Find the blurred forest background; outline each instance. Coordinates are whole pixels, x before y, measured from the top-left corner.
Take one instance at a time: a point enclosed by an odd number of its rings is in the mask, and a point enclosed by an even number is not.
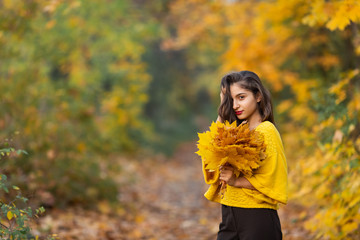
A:
[[[145,159],[151,159],[160,166],[172,160],[177,149],[187,143],[196,144],[198,132],[204,131],[217,116],[220,78],[229,71],[250,70],[256,72],[272,93],[277,126],[282,136],[288,159],[290,184],[290,200],[305,209],[291,220],[299,221],[312,237],[298,239],[359,239],[360,229],[360,2],[356,0],[238,0],[103,0],[84,1],[78,0],[0,0],[0,140],[2,148],[11,147],[24,150],[29,154],[11,155],[0,159],[0,173],[8,176],[9,183],[20,187],[33,206],[45,206],[47,213],[76,206],[82,209],[97,209],[101,212],[114,213],[114,207],[124,220],[126,195],[137,179],[125,177],[129,171],[141,173],[146,166],[149,172],[158,173]],[[145,237],[138,233],[130,238],[97,238],[102,239],[156,239],[155,235]],[[1,217],[2,224],[13,220],[5,213]],[[145,221],[140,217],[128,218],[136,224]],[[186,163],[201,161],[194,155],[189,155],[191,159]],[[1,193],[5,202],[9,194]],[[55,231],[61,236],[61,228]],[[197,237],[184,239],[202,239]]]

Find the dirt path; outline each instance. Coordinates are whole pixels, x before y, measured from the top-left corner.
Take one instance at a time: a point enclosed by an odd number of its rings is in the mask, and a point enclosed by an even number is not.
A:
[[[220,210],[218,205],[207,201],[203,196],[206,187],[203,181],[201,169],[201,163],[194,153],[196,151],[195,144],[186,144],[179,148],[174,157],[169,162],[168,160],[145,163],[149,165],[144,169],[153,169],[153,171],[144,171],[138,179],[138,206],[142,213],[143,219],[137,226],[138,229],[142,229],[142,235],[145,228],[148,229],[143,239],[162,239],[166,240],[179,239],[214,239],[217,233],[220,216]]]
[[[53,233],[57,233],[60,239],[90,239],[133,240],[139,239],[160,240],[179,240],[183,239],[194,240],[205,240],[216,239],[221,214],[219,205],[206,200],[203,195],[207,188],[203,180],[200,158],[194,154],[196,147],[195,143],[187,143],[180,146],[173,157],[169,159],[156,158],[140,161],[130,161],[126,159],[119,159],[123,169],[123,174],[117,179],[122,193],[119,197],[119,203],[115,206],[111,206],[105,202],[99,204],[98,211],[93,211],[76,208],[69,209],[65,211],[55,210],[39,221],[37,229],[47,229]],[[279,211],[285,240],[300,240],[312,239],[302,228],[304,218],[301,219],[303,208],[290,202],[286,207],[282,207]]]

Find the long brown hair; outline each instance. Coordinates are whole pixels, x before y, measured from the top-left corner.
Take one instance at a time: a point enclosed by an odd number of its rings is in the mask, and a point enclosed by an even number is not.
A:
[[[243,120],[238,119],[233,108],[233,100],[230,93],[230,86],[235,83],[239,84],[241,87],[250,91],[254,94],[255,97],[259,95],[261,96],[261,101],[257,103],[258,108],[262,119],[262,121],[269,121],[275,124],[273,113],[273,109],[270,92],[263,86],[261,81],[257,74],[253,72],[249,71],[242,71],[238,72],[232,72],[227,74],[222,78],[220,87],[225,89],[223,100],[220,105],[218,109],[218,113],[222,120],[231,122],[237,121],[238,126]]]

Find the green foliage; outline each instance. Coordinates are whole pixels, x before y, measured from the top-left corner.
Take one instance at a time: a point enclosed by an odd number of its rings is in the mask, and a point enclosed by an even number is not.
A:
[[[11,239],[15,240],[26,239],[38,239],[31,234],[31,230],[29,226],[29,221],[33,218],[45,212],[44,207],[40,207],[34,210],[28,205],[28,199],[22,195],[20,188],[14,185],[10,185],[6,175],[0,173],[0,195],[2,198],[0,201],[0,235],[1,239]],[[4,161],[3,160],[3,156],[10,156],[11,153],[21,154],[26,152],[22,150],[16,150],[13,148],[2,148],[0,151],[1,155],[0,160]],[[15,191],[15,197],[7,201],[4,200],[6,196],[10,194],[10,191]],[[46,239],[55,239],[50,236]]]
[[[22,154],[29,154],[26,151],[22,150],[15,150],[14,148],[10,147],[11,148],[6,148],[0,149],[0,155],[3,156],[10,156],[10,154],[14,152],[19,155]]]
[[[197,92],[193,85],[192,78],[195,76],[186,64],[186,55],[185,51],[161,51],[159,41],[155,41],[149,45],[148,50],[143,57],[148,66],[148,71],[153,79],[149,85],[148,94],[150,97],[144,108],[145,114],[153,123],[154,132],[157,133],[150,144],[153,149],[158,152],[162,152],[170,155],[178,143],[188,139],[194,138],[197,132],[195,121],[197,115],[204,114],[204,110],[210,106],[207,101],[207,107],[200,108],[206,104],[196,102]]]
[[[113,200],[117,197],[118,189],[111,176],[119,167],[113,167],[115,161],[109,158],[110,153],[132,153],[152,139],[151,125],[143,116],[142,109],[148,98],[146,91],[151,79],[141,58],[145,50],[143,43],[158,31],[153,21],[149,17],[146,22],[140,8],[131,1],[110,1],[105,4],[101,1],[46,1],[30,0],[23,3],[19,1],[5,1],[0,10],[0,86],[2,90],[0,120],[1,137],[4,138],[16,131],[22,132],[16,143],[27,149],[30,157],[23,156],[1,164],[11,175],[16,184],[25,189],[38,192],[50,193],[56,201],[52,204],[84,203],[89,204],[104,198]],[[45,201],[40,197],[39,202]]]

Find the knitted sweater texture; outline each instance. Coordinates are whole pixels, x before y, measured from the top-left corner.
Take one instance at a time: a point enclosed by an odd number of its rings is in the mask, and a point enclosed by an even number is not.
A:
[[[281,137],[275,126],[270,121],[265,121],[258,125],[255,130],[263,134],[266,147],[266,157],[262,162],[261,166],[254,172],[253,176],[246,178],[256,190],[228,186],[222,199],[219,194],[220,186],[218,181],[213,181],[219,177],[219,170],[210,174],[206,172],[203,165],[203,171],[206,183],[211,185],[204,195],[208,200],[220,203],[229,206],[245,208],[261,208],[278,209],[278,203],[286,204],[288,196],[287,195],[287,164]]]

